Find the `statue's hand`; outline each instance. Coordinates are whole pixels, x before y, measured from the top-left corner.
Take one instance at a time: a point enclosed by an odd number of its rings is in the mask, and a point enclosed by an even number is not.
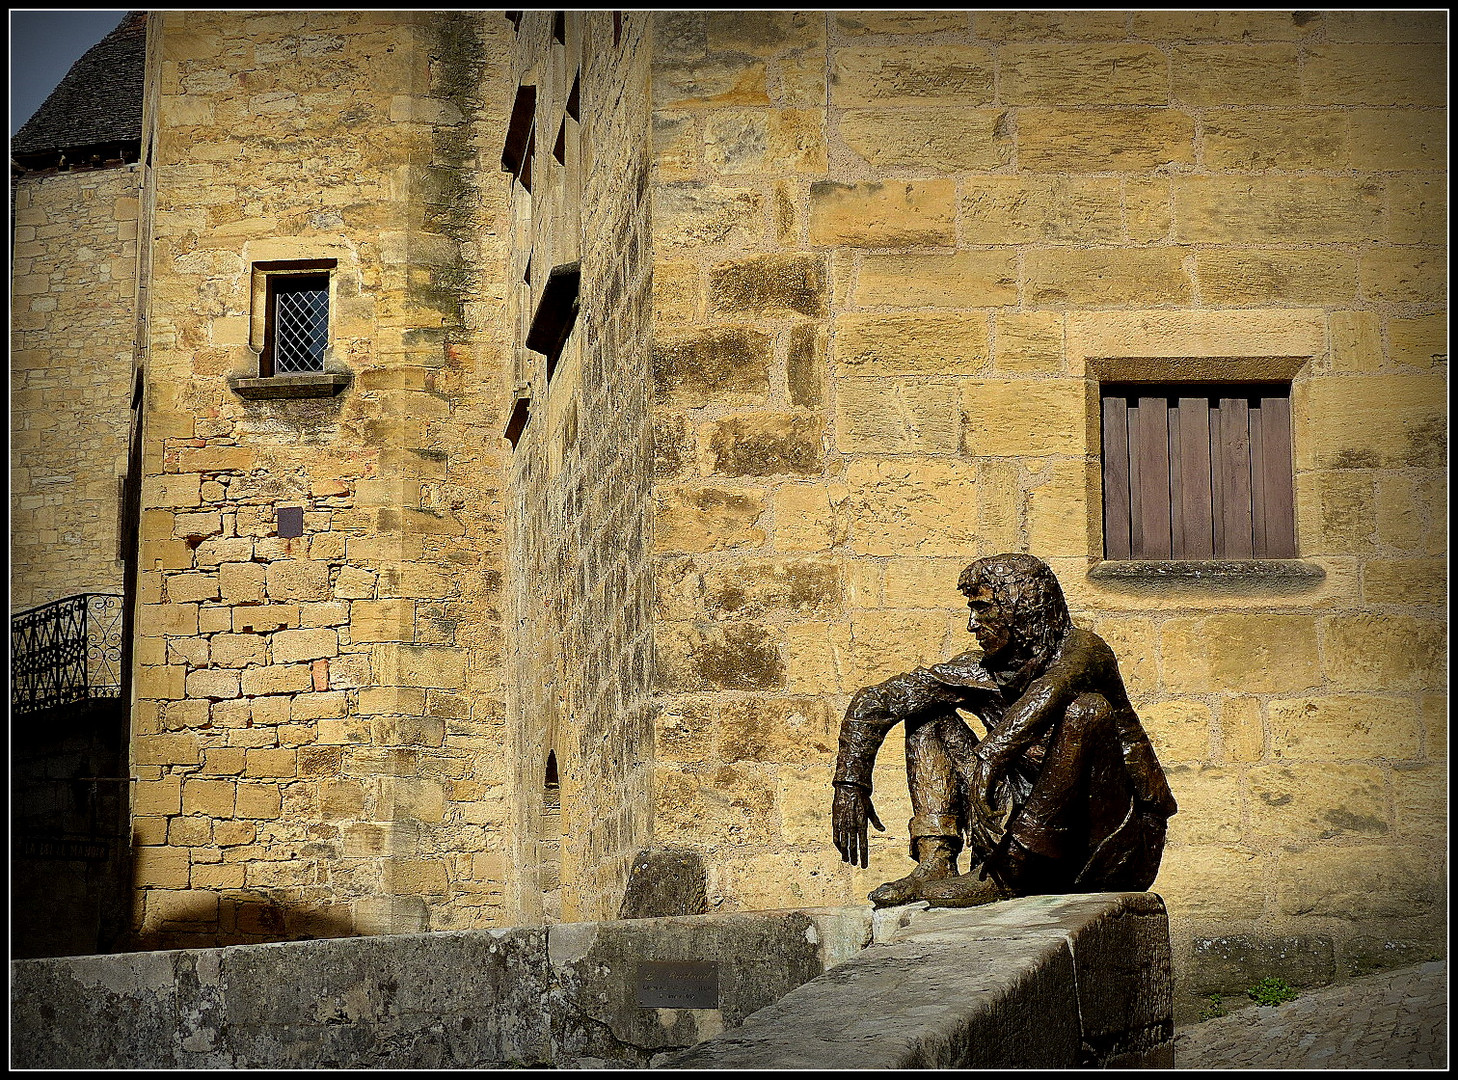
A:
[[[998,812],[995,790],[1001,778],[1001,771],[994,762],[974,756],[974,762],[969,780],[969,807],[972,827],[978,830],[981,843],[988,846],[997,838],[998,830],[996,823]]]
[[[869,790],[853,785],[837,785],[835,790],[832,812],[832,822],[834,843],[844,861],[865,868],[868,864],[868,821],[881,831],[886,831],[875,813]]]

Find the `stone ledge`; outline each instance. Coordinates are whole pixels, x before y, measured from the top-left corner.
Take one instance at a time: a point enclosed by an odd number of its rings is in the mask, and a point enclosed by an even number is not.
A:
[[[771,1069],[1168,1067],[1173,1064],[1172,978],[1167,916],[1161,897],[1148,893],[1024,897],[975,909],[930,909],[920,904],[877,914],[872,946],[749,1017],[742,1026],[665,1059],[670,1068]]]
[[[1326,573],[1320,565],[1302,560],[1105,560],[1088,570],[1088,580],[1098,585],[1125,591],[1143,591],[1156,588],[1179,587],[1211,593],[1246,595],[1274,592],[1298,592],[1314,590],[1325,581]]]
[[[336,396],[353,381],[353,377],[350,373],[334,372],[325,372],[266,377],[248,377],[230,376],[227,381],[230,388],[241,397],[250,400],[325,397]]]

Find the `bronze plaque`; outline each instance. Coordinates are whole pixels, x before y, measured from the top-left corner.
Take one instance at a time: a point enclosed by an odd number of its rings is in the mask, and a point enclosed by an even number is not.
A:
[[[638,964],[636,985],[638,1007],[645,1008],[718,1009],[718,963],[714,961],[643,961]]]

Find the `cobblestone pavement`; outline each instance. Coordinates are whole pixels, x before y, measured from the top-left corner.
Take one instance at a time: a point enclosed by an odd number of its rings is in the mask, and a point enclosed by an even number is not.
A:
[[[1247,1008],[1227,1016],[1176,1029],[1174,1052],[1176,1069],[1318,1068],[1445,1069],[1448,1063],[1447,966],[1443,960],[1382,973],[1307,992],[1297,1000],[1278,1006]]]

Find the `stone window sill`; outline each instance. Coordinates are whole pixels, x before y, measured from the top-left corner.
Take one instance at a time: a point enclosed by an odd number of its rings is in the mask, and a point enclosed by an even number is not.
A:
[[[1193,588],[1205,592],[1235,594],[1308,591],[1316,589],[1324,582],[1326,575],[1322,566],[1301,560],[1253,560],[1108,560],[1097,563],[1088,572],[1088,579],[1095,584],[1122,590],[1141,591],[1163,587]]]
[[[337,372],[316,373],[266,377],[229,377],[228,384],[235,393],[248,400],[326,397],[336,396],[352,382],[352,374]]]

